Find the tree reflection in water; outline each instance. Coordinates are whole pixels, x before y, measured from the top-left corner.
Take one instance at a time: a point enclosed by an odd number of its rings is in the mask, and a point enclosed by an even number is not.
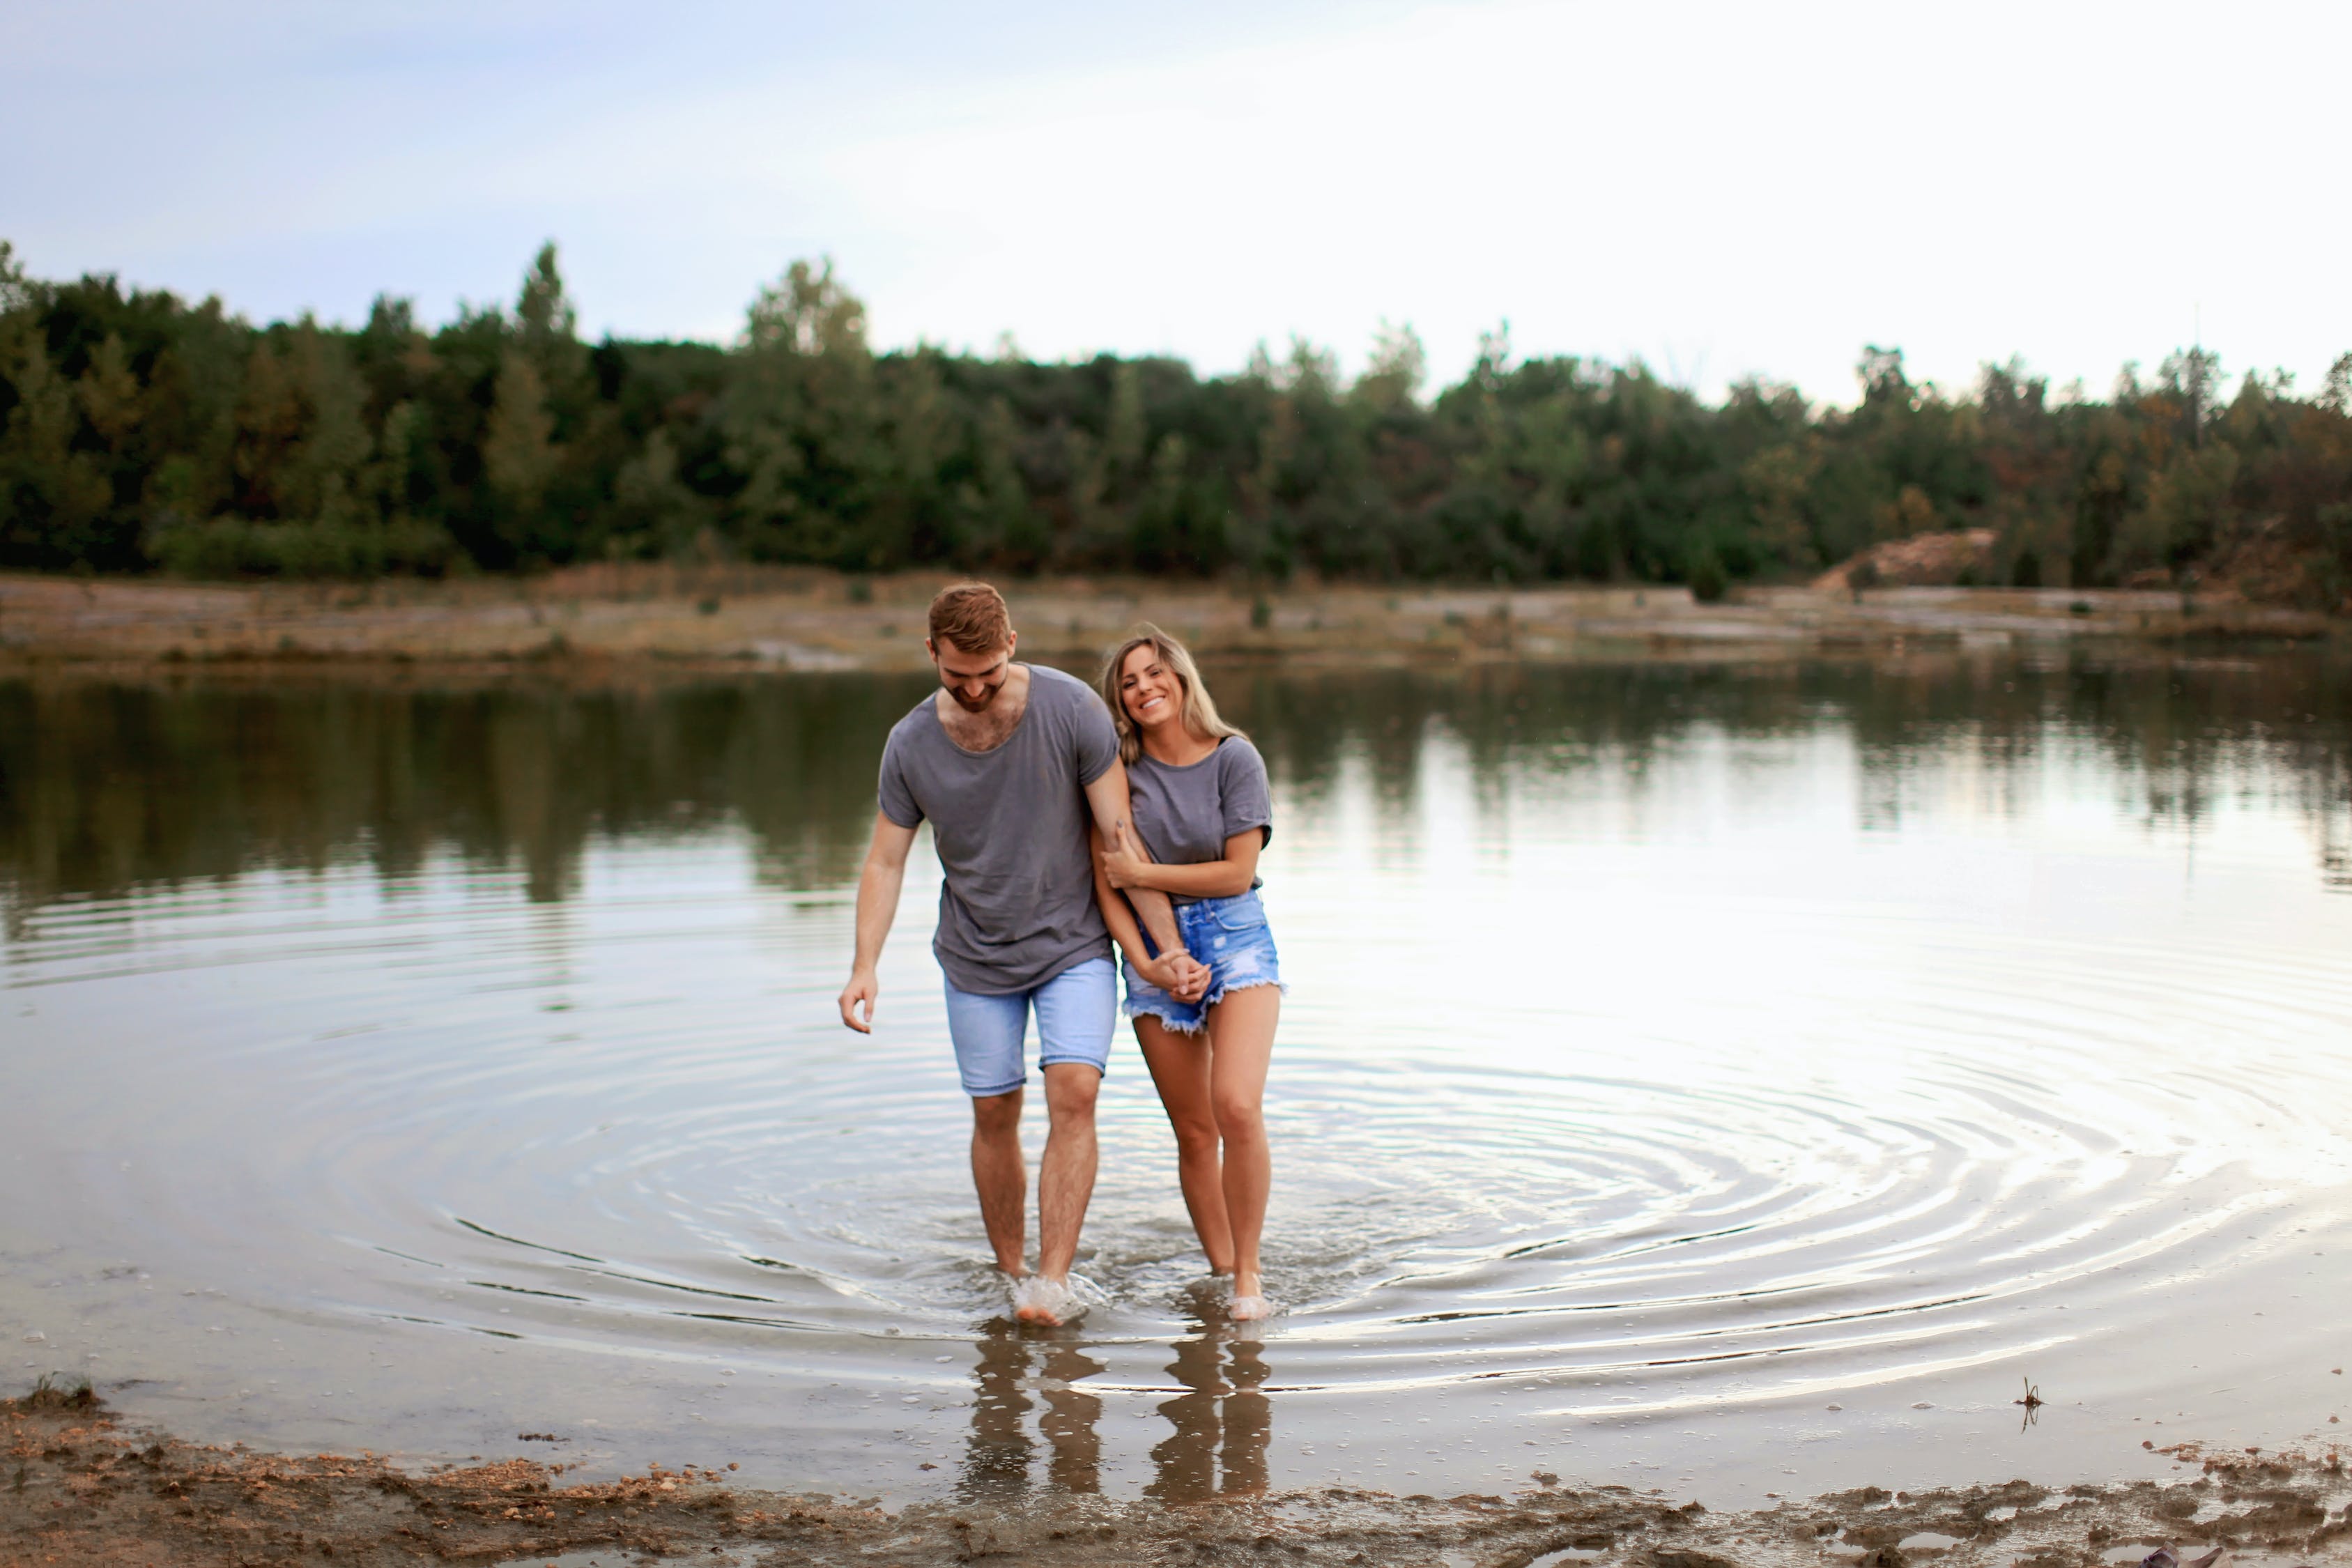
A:
[[[1031,1436],[1028,1417],[1043,1401],[1037,1426],[1045,1452],[1045,1489],[1062,1494],[1093,1494],[1100,1491],[1102,1399],[1084,1389],[1082,1380],[1105,1371],[1105,1363],[1088,1353],[1077,1327],[1051,1333],[1027,1330],[1001,1318],[988,1324],[978,1342],[971,1423],[956,1492],[965,1501],[999,1507],[1027,1496],[1035,1486],[1039,1442]],[[1183,1391],[1157,1407],[1175,1429],[1150,1451],[1155,1475],[1145,1494],[1162,1502],[1192,1502],[1262,1492],[1267,1484],[1267,1450],[1272,1430],[1270,1402],[1263,1390],[1269,1375],[1262,1344],[1223,1324],[1205,1324],[1197,1334],[1176,1342],[1167,1369]]]
[[[845,675],[592,686],[137,681],[0,679],[0,918],[15,928],[45,903],[271,868],[319,870],[356,858],[397,885],[438,854],[520,870],[530,900],[559,903],[574,893],[580,859],[595,838],[652,840],[732,826],[748,832],[763,883],[797,891],[854,881],[872,819],[876,763],[888,729],[929,688],[927,676]],[[1507,822],[1514,797],[1587,777],[1622,779],[1638,795],[1658,763],[1697,734],[1766,743],[1828,731],[1851,736],[1859,828],[1892,828],[1919,808],[1924,786],[1948,767],[1997,811],[2022,810],[2052,759],[2090,762],[2107,775],[2118,809],[2150,825],[2197,825],[2226,796],[2261,796],[2309,823],[2326,885],[2352,888],[2352,662],[2331,653],[2222,658],[2141,649],[2133,654],[1935,655],[1892,661],[1475,667],[1459,670],[1241,668],[1216,671],[1220,704],[1256,739],[1289,812],[1316,813],[1354,775],[1368,783],[1376,831],[1413,832],[1428,746],[1443,738],[1468,766],[1474,812]]]

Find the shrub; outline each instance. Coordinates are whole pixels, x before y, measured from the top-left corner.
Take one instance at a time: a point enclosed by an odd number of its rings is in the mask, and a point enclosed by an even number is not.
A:
[[[1698,603],[1712,604],[1724,600],[1729,586],[1728,578],[1720,558],[1711,545],[1702,545],[1694,553],[1686,570],[1686,581],[1693,596]]]

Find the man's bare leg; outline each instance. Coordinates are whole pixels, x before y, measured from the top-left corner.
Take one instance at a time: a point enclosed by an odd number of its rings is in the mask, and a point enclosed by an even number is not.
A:
[[[983,1221],[999,1269],[1016,1280],[1026,1273],[1024,1258],[1026,1194],[1025,1170],[1019,1131],[1024,1090],[1017,1088],[1004,1094],[974,1098],[971,1163]]]
[[[1040,1274],[1057,1282],[1066,1282],[1097,1173],[1096,1106],[1101,1074],[1085,1063],[1057,1063],[1043,1068],[1049,1114],[1049,1134],[1040,1165]],[[1040,1310],[1035,1321],[1057,1323],[1060,1315]]]

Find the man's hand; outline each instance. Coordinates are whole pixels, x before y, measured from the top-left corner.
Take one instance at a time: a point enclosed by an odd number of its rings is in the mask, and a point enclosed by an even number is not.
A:
[[[870,1034],[876,1002],[878,993],[878,980],[873,969],[856,970],[839,997],[839,1007],[842,1020],[845,1026],[862,1034]],[[864,1009],[864,1018],[857,1016],[860,1003]]]

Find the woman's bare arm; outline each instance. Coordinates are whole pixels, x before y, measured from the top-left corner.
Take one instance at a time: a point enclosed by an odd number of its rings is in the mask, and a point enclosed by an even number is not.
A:
[[[1134,854],[1131,840],[1125,837],[1108,849],[1097,843],[1097,880],[1117,889],[1141,888],[1192,898],[1231,898],[1248,891],[1255,879],[1255,869],[1264,838],[1264,830],[1253,827],[1227,837],[1223,859],[1191,864],[1159,864]]]

